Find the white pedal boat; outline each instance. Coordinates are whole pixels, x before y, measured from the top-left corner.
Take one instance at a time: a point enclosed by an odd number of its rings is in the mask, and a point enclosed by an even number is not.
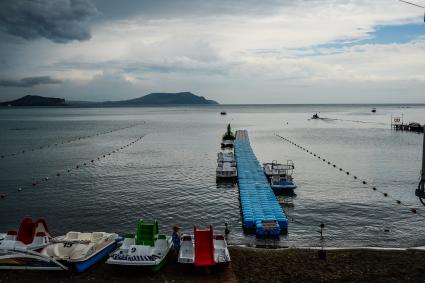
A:
[[[209,229],[198,229],[195,225],[194,230],[194,235],[190,235],[186,234],[181,236],[181,244],[178,257],[178,262],[185,264],[193,264],[196,266],[212,266],[218,264],[224,264],[231,261],[226,241],[223,235],[213,235],[213,228],[211,225]]]
[[[107,261],[108,264],[131,266],[143,266],[148,267],[153,271],[157,271],[164,265],[167,256],[172,246],[173,246],[171,237],[159,234],[158,221],[155,221],[154,224],[144,224],[143,220],[139,220],[136,234],[130,234],[126,236],[122,245],[119,249],[112,253]]]
[[[114,233],[96,232],[89,233],[73,232],[68,232],[66,235],[52,239],[52,243],[41,251],[42,255],[50,257],[57,261],[63,262],[67,266],[71,268],[75,268],[76,271],[80,272],[84,271],[107,256],[110,253],[116,249],[118,242],[123,239]]]
[[[14,230],[10,230],[5,234],[0,234],[0,269],[36,269],[57,270],[66,269],[66,267],[53,259],[47,256],[42,255],[39,251],[48,245],[52,238],[48,231],[48,227],[44,219],[39,219],[35,222],[30,218],[24,218],[21,223],[18,231]]]

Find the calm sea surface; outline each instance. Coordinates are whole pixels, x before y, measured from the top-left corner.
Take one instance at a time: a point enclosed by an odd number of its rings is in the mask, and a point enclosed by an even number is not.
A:
[[[237,186],[215,185],[216,154],[219,150],[220,140],[228,122],[236,129],[247,129],[257,158],[262,162],[294,160],[295,164],[294,178],[299,187],[294,198],[280,197],[280,201],[292,201],[293,207],[282,205],[289,220],[288,234],[280,237],[279,246],[380,246],[401,247],[425,245],[425,213],[425,209],[413,194],[419,179],[423,134],[390,131],[390,116],[403,114],[404,122],[415,121],[425,124],[425,106],[378,106],[376,114],[371,113],[372,106],[305,105],[300,106],[220,106],[153,108],[13,108],[0,110],[0,155],[6,155],[0,162],[0,194],[7,194],[0,202],[0,231],[17,228],[21,218],[25,216],[46,218],[51,231],[56,235],[72,230],[83,231],[133,231],[139,218],[159,221],[163,232],[170,232],[172,224],[183,227],[183,231],[191,231],[194,224],[201,226],[214,225],[218,231],[223,231],[225,222],[229,223],[231,231],[228,240],[231,244],[261,244],[273,240],[261,240],[243,233],[242,228]],[[275,136],[276,133],[295,141],[367,182],[366,185]],[[321,242],[318,232],[320,223],[325,223],[325,240]],[[308,120],[316,112],[330,120]],[[130,143],[143,135],[141,140],[121,150],[122,146]],[[101,135],[96,134],[119,128],[124,129]],[[372,190],[373,185],[390,196]],[[418,214],[411,213],[409,208],[417,208]],[[221,110],[227,111],[227,116],[219,116]],[[409,207],[397,204],[398,199]]]

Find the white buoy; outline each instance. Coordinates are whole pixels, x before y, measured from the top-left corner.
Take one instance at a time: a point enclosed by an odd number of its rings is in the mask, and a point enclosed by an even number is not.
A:
[[[18,191],[22,191],[22,188],[20,187],[19,186]]]

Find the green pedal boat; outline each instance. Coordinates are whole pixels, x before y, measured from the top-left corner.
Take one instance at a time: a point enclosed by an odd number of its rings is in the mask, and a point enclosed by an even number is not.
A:
[[[154,224],[145,224],[141,218],[138,224],[136,234],[127,234],[120,248],[111,254],[106,263],[110,264],[130,266],[141,266],[148,267],[155,272],[161,269],[172,246],[172,240],[170,236],[159,234],[158,221],[155,221]]]

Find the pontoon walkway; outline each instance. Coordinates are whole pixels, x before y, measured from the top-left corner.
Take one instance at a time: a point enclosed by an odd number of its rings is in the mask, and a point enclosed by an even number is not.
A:
[[[238,177],[243,223],[244,229],[255,229],[256,235],[279,235],[282,231],[288,227],[288,221],[273,192],[265,176],[262,168],[251,148],[247,130],[240,130],[236,132],[235,151],[235,155],[237,163]]]

